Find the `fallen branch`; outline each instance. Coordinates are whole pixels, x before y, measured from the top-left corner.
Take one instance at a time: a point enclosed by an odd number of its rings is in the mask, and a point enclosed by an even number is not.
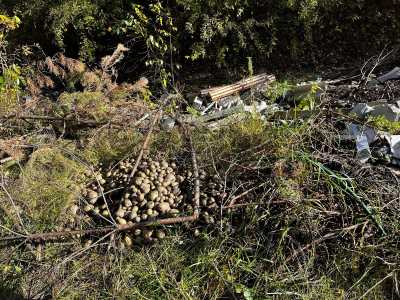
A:
[[[123,194],[125,194],[129,188],[129,184],[132,180],[144,155],[144,151],[148,148],[151,136],[155,126],[158,122],[161,116],[162,111],[159,111],[154,118],[152,123],[151,124],[148,132],[141,149],[136,159],[135,164],[127,180],[127,184],[124,190]]]
[[[77,235],[84,236],[90,235],[105,234],[112,232],[123,232],[132,230],[138,228],[151,227],[163,225],[170,225],[179,223],[192,222],[198,219],[198,216],[193,215],[193,216],[170,218],[163,219],[154,221],[150,221],[142,222],[134,224],[119,225],[118,227],[110,226],[86,230],[79,230],[67,231],[53,232],[33,234],[25,236],[9,236],[1,238],[0,242],[13,242],[17,241],[36,242],[41,242],[59,240],[65,238],[70,238]]]
[[[0,160],[0,165],[13,160],[13,158],[11,157],[7,157]]]
[[[25,121],[32,120],[42,121],[55,122],[61,122],[70,124],[70,127],[85,126],[85,127],[94,128],[101,126],[110,125],[121,129],[129,125],[125,122],[118,122],[110,120],[99,121],[93,120],[81,120],[71,119],[59,117],[44,116],[38,115],[12,115],[4,117],[0,117],[0,120],[21,120]],[[134,122],[134,126],[136,126],[138,122]]]

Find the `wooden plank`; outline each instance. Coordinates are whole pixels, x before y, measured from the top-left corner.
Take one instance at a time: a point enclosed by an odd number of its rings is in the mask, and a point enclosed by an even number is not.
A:
[[[202,96],[206,96],[210,98],[214,101],[218,101],[220,99],[251,88],[252,87],[263,83],[275,81],[275,75],[269,75],[264,73],[259,75],[247,78],[233,84],[224,86],[205,89],[200,92]]]

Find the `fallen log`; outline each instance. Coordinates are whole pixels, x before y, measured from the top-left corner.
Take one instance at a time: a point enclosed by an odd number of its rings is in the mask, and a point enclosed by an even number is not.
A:
[[[203,96],[209,97],[212,101],[217,101],[223,98],[245,90],[249,89],[254,86],[265,83],[270,83],[275,81],[275,75],[269,75],[264,73],[259,75],[250,77],[242,80],[236,83],[229,85],[201,90],[200,93]]]

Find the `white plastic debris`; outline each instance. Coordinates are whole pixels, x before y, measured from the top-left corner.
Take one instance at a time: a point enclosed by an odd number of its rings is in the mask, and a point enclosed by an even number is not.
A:
[[[176,120],[168,116],[164,116],[160,121],[160,125],[163,130],[172,130],[174,128]]]
[[[201,113],[201,115],[206,115],[210,110],[216,106],[216,102],[211,102],[213,103],[209,104],[210,105],[206,107]]]
[[[371,152],[369,146],[372,143],[377,140],[377,136],[374,129],[369,127],[362,127],[354,123],[346,125],[348,130],[350,135],[351,135],[355,138],[357,150],[357,157],[361,163],[366,163],[371,157]]]
[[[351,112],[352,113],[356,114],[359,117],[365,117],[369,112],[373,110],[374,109],[367,104],[365,103],[357,103],[353,108]]]
[[[268,107],[267,103],[264,101],[260,101],[260,102],[253,104],[255,105],[244,106],[244,111],[247,112],[253,113],[256,112],[260,113],[267,109]]]
[[[227,109],[228,109],[235,106],[242,105],[243,103],[243,101],[240,96],[229,96],[227,97],[222,99],[217,102],[217,104],[220,109],[220,110]]]
[[[387,141],[390,146],[391,153],[394,158],[399,159],[400,159],[400,135],[396,135],[384,134],[384,137]]]
[[[197,96],[196,96],[193,102],[194,106],[199,109],[203,107],[203,99]]]
[[[376,117],[383,116],[388,120],[394,122],[396,122],[400,120],[400,108],[394,105],[390,104],[383,104],[375,106],[374,106],[372,111],[368,114],[373,117]]]
[[[397,105],[385,103],[359,103],[354,106],[352,113],[355,113],[357,116],[362,117],[370,116],[375,117],[383,116],[384,117],[388,120],[394,122],[400,121],[400,109]]]
[[[361,134],[356,136],[357,156],[357,158],[360,162],[365,163],[371,158],[371,154],[369,146],[368,140],[365,134]]]
[[[390,80],[399,80],[400,78],[400,67],[395,67],[394,69],[387,73],[377,78],[378,81],[382,83],[383,83]]]

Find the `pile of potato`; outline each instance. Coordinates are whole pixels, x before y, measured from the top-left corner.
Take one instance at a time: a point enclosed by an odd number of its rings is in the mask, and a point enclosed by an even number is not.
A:
[[[132,179],[130,175],[135,165],[135,159],[131,158],[122,161],[105,169],[100,168],[96,173],[96,180],[83,189],[82,194],[85,200],[82,210],[94,220],[101,221],[106,219],[110,221],[114,220],[119,225],[131,225],[136,223],[183,215],[192,215],[194,210],[193,196],[194,184],[194,178],[191,171],[179,171],[175,162],[159,161],[148,158],[142,160]],[[223,184],[219,181],[217,176],[209,177],[204,171],[200,171],[199,177],[201,184],[200,204],[201,220],[208,224],[216,222],[211,213],[218,208],[224,195],[223,190]],[[151,241],[164,238],[166,234],[161,230],[147,230],[137,229],[123,237],[123,245],[130,247],[134,241]]]

